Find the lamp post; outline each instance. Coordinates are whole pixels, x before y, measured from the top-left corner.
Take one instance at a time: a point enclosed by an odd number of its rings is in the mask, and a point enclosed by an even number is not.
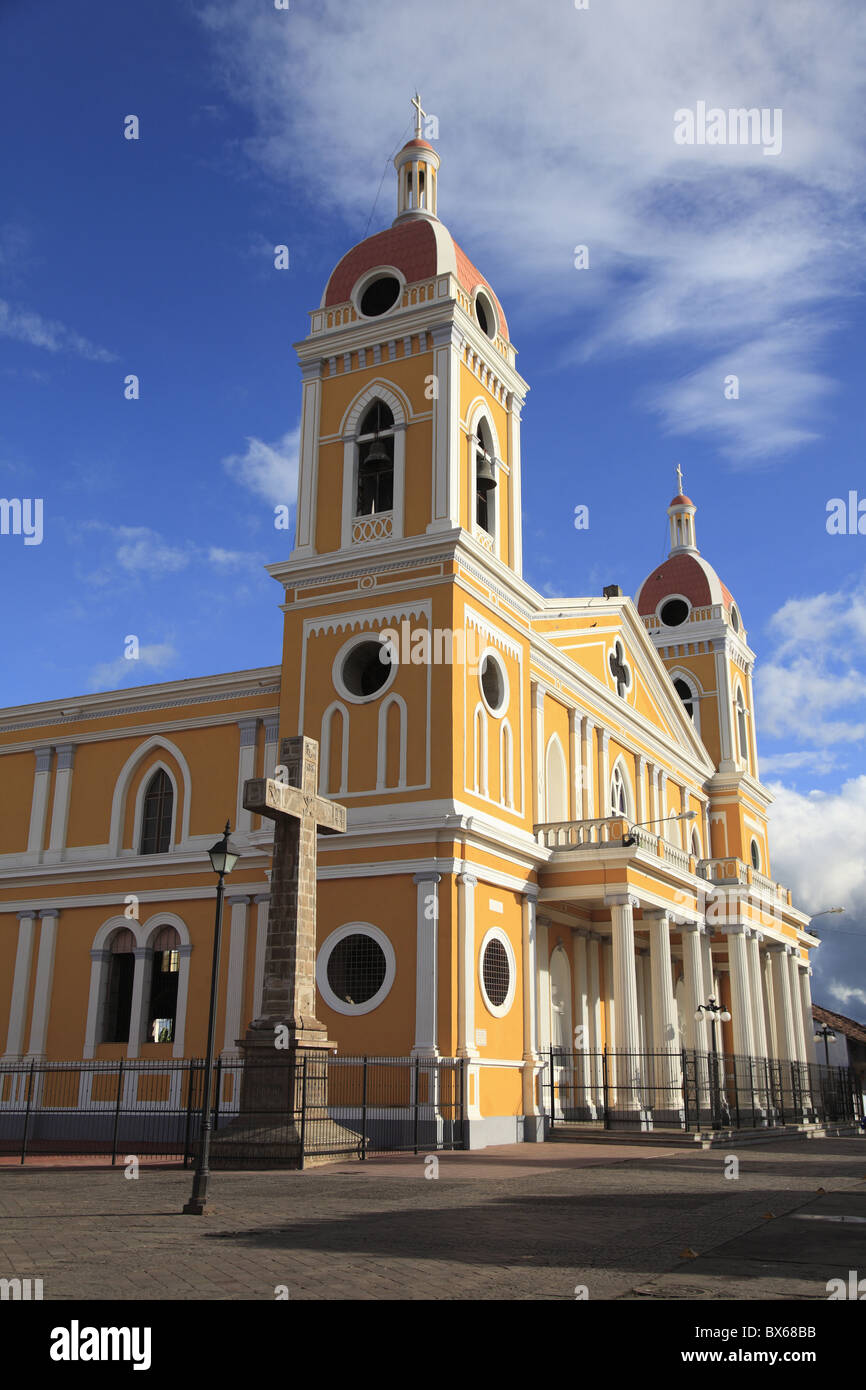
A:
[[[657,824],[664,825],[674,821],[691,821],[696,819],[697,814],[693,809],[670,816],[632,824],[631,830]],[[628,834],[623,836],[623,847],[633,846],[636,842],[630,831]]]
[[[810,928],[812,922],[817,918],[826,915],[834,915],[844,913],[846,909],[840,906],[836,906],[823,910],[811,915],[810,920]]]
[[[815,1028],[814,1039],[817,1042],[823,1040],[825,1047],[825,1065],[829,1070],[829,1042],[835,1042],[836,1038],[835,1032],[830,1026],[825,1023],[819,1029]]]
[[[720,1101],[718,1058],[718,1047],[715,1026],[716,1021],[727,1022],[732,1018],[730,1012],[718,1005],[713,996],[710,996],[708,1004],[698,1006],[695,1015],[696,1021],[700,1021],[705,1015],[710,1021],[713,1063],[712,1068],[713,1074],[711,1082],[712,1114],[712,1129],[720,1129],[721,1125],[719,1099]]]
[[[203,1215],[206,1205],[209,1174],[208,1168],[212,1120],[211,1092],[214,1057],[214,1042],[221,939],[224,878],[234,867],[238,857],[229,844],[230,824],[227,820],[222,839],[213,845],[208,852],[214,872],[218,874],[207,1042],[198,1159],[190,1198],[183,1208],[183,1214]]]

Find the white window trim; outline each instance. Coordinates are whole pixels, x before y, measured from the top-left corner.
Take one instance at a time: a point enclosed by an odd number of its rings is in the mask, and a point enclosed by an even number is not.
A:
[[[323,714],[321,724],[319,794],[325,796],[342,794],[347,788],[349,729],[349,710],[339,699],[331,702]],[[339,785],[336,791],[328,789],[328,784],[331,755],[331,741],[334,716],[338,711],[341,716],[342,732],[340,762],[340,776]]]
[[[389,792],[405,789],[407,782],[408,712],[406,701],[399,693],[391,692],[383,701],[378,714],[377,747],[377,783],[376,790]],[[398,781],[394,784],[386,784],[388,751],[387,742],[388,714],[392,706],[397,706],[399,714]]]
[[[569,773],[567,756],[557,733],[553,733],[548,740],[545,751],[544,765],[545,819],[549,822],[569,820],[568,807],[568,783]],[[558,749],[559,764],[562,774],[562,786],[565,816],[552,817],[551,812],[551,769],[552,755]]]
[[[686,595],[676,592],[665,595],[658,604],[655,613],[662,628],[669,632],[676,632],[687,625],[694,606],[692,602]],[[661,617],[661,610],[672,600],[680,600],[686,604],[688,611],[681,624],[670,625],[665,623]]]
[[[358,453],[358,432],[363,417],[370,405],[377,399],[387,405],[393,415],[394,461],[392,525],[390,540],[404,537],[405,458],[406,452],[406,428],[409,422],[410,410],[408,403],[394,383],[378,378],[361,391],[347,411],[341,430],[343,445],[343,487],[341,533],[341,549],[353,549],[352,539],[357,493]],[[366,542],[373,545],[378,542]]]
[[[617,755],[610,773],[609,796],[609,804],[612,815],[622,815],[630,821],[636,821],[634,793],[627,767],[622,755]],[[625,793],[626,809],[624,813],[614,809],[614,800],[613,796],[614,780],[618,769],[619,771]]]
[[[495,926],[488,929],[481,942],[478,955],[478,976],[481,995],[485,1008],[493,1017],[501,1018],[507,1015],[513,1005],[516,992],[516,958],[510,941],[502,928]],[[483,964],[486,947],[493,938],[500,941],[506,952],[509,965],[509,986],[507,995],[501,1006],[494,1005],[487,995],[483,977]]]
[[[396,959],[394,949],[388,937],[377,927],[370,923],[357,921],[344,924],[330,933],[319,949],[316,965],[316,980],[320,995],[329,1008],[345,1016],[359,1016],[369,1013],[382,1003],[390,991],[396,975]],[[340,999],[333,993],[327,978],[327,966],[334,948],[345,938],[356,934],[369,936],[381,947],[385,958],[385,976],[379,990],[370,1000],[358,1005],[351,1005]]]
[[[510,686],[507,670],[499,652],[493,647],[489,645],[482,649],[479,655],[477,671],[478,675],[478,681],[481,698],[488,713],[496,719],[503,718],[509,706],[510,694]],[[502,684],[503,695],[498,707],[492,706],[488,700],[482,684],[481,675],[482,666],[486,658],[490,658],[498,669]]]
[[[402,306],[402,297],[406,287],[406,277],[396,266],[382,265],[364,273],[354,285],[350,295],[351,301],[360,321],[364,323],[375,323],[400,310]],[[400,287],[398,295],[393,305],[383,313],[378,315],[366,315],[361,312],[360,303],[366,290],[374,281],[384,277],[397,279]]]
[[[158,770],[164,770],[169,779],[172,789],[172,808],[170,834],[167,849],[155,853],[170,853],[175,849],[176,839],[176,827],[178,800],[177,780],[170,766],[160,759],[149,766],[139,785],[136,797],[133,834],[133,848],[138,856],[142,856],[141,843],[144,803],[147,789],[152,779]]]
[[[332,682],[341,699],[356,705],[366,705],[382,698],[391,688],[394,683],[399,667],[399,660],[391,659],[390,672],[386,680],[378,690],[366,696],[358,696],[352,693],[344,683],[342,676],[342,667],[349,652],[354,648],[371,642],[378,643],[384,649],[388,644],[379,642],[379,634],[375,631],[355,632],[338,650],[332,664]]]
[[[188,764],[179,747],[170,740],[161,735],[154,735],[146,740],[130,754],[118,775],[113,793],[110,828],[109,851],[112,858],[138,856],[138,840],[133,838],[132,848],[124,848],[123,843],[123,830],[128,791],[140,763],[154,748],[171,755],[180,770],[183,781],[183,812],[179,840],[174,819],[172,829],[172,845],[180,849],[188,847],[191,792],[191,776]],[[177,807],[177,788],[176,777],[169,766],[163,764],[172,779],[175,790],[174,817]],[[140,828],[140,817],[137,813],[133,831],[134,838]]]
[[[670,679],[673,684],[678,678],[690,687],[693,711],[691,719],[699,738],[701,734],[701,702],[703,695],[702,687],[690,671],[678,667],[670,670]],[[682,704],[681,698],[676,690],[674,692],[678,701]]]

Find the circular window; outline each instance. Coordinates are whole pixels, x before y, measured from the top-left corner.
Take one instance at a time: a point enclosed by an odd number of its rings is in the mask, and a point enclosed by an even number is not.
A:
[[[376,1008],[388,994],[395,976],[395,956],[390,941],[378,928],[366,923],[351,923],[339,928],[328,937],[320,951],[316,968],[317,985],[325,1002],[336,1011],[345,1014],[364,1014]]]
[[[731,605],[730,614],[730,618],[731,624],[735,632],[739,632],[740,628],[740,618],[736,606]]]
[[[501,714],[507,705],[508,687],[507,676],[503,665],[495,654],[489,651],[482,653],[479,663],[479,678],[483,697],[489,711],[495,715]]]
[[[761,864],[759,847],[757,842],[754,838],[751,842],[751,850],[750,848],[752,868],[759,872]]]
[[[491,928],[482,942],[479,959],[479,975],[484,1003],[490,1013],[497,1017],[502,1017],[510,1010],[514,998],[516,977],[514,957],[510,942],[500,928]]]
[[[360,299],[360,312],[366,317],[380,316],[389,310],[397,301],[401,292],[401,286],[399,281],[395,276],[386,275],[377,277],[366,286]]]
[[[665,602],[658,613],[662,623],[670,627],[678,626],[685,622],[688,617],[690,610],[689,604],[685,600],[678,598],[673,598]]]
[[[480,292],[476,295],[475,304],[475,314],[480,327],[487,337],[492,339],[495,334],[496,317],[491,302],[485,294]]]
[[[355,639],[341,649],[334,662],[333,675],[335,687],[345,697],[356,702],[370,700],[383,693],[395,676],[398,662],[392,661],[393,649],[390,643],[369,637],[359,640]]]

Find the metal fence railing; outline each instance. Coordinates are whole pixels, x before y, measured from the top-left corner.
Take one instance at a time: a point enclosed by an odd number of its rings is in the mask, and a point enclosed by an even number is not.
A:
[[[219,1058],[215,1064],[211,1099],[213,1133],[212,1167],[251,1162],[263,1154],[274,1164],[301,1165],[309,1157],[463,1148],[465,1137],[465,1065],[461,1060],[445,1058],[344,1057],[314,1052],[262,1064]],[[137,1060],[0,1062],[0,1154],[25,1160],[43,1155],[74,1155],[124,1161],[126,1156],[175,1159],[188,1166],[196,1156],[202,1111],[205,1067],[202,1059]]]
[[[853,1071],[846,1068],[691,1050],[635,1053],[606,1049],[599,1052],[551,1050],[545,1056],[544,1084],[545,1110],[552,1128],[564,1122],[625,1129],[671,1128],[684,1130],[763,1127],[812,1122],[851,1124],[863,1121],[863,1097]]]

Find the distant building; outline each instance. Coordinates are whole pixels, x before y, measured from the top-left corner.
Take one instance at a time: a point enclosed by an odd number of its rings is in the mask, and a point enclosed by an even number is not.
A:
[[[823,1039],[815,1043],[817,1060],[822,1064],[827,1060],[831,1066],[850,1067],[858,1077],[859,1085],[866,1107],[866,1026],[838,1013],[833,1012],[813,1004],[812,1014],[816,1033],[824,1024],[834,1030],[834,1041],[828,1041],[826,1051]]]

